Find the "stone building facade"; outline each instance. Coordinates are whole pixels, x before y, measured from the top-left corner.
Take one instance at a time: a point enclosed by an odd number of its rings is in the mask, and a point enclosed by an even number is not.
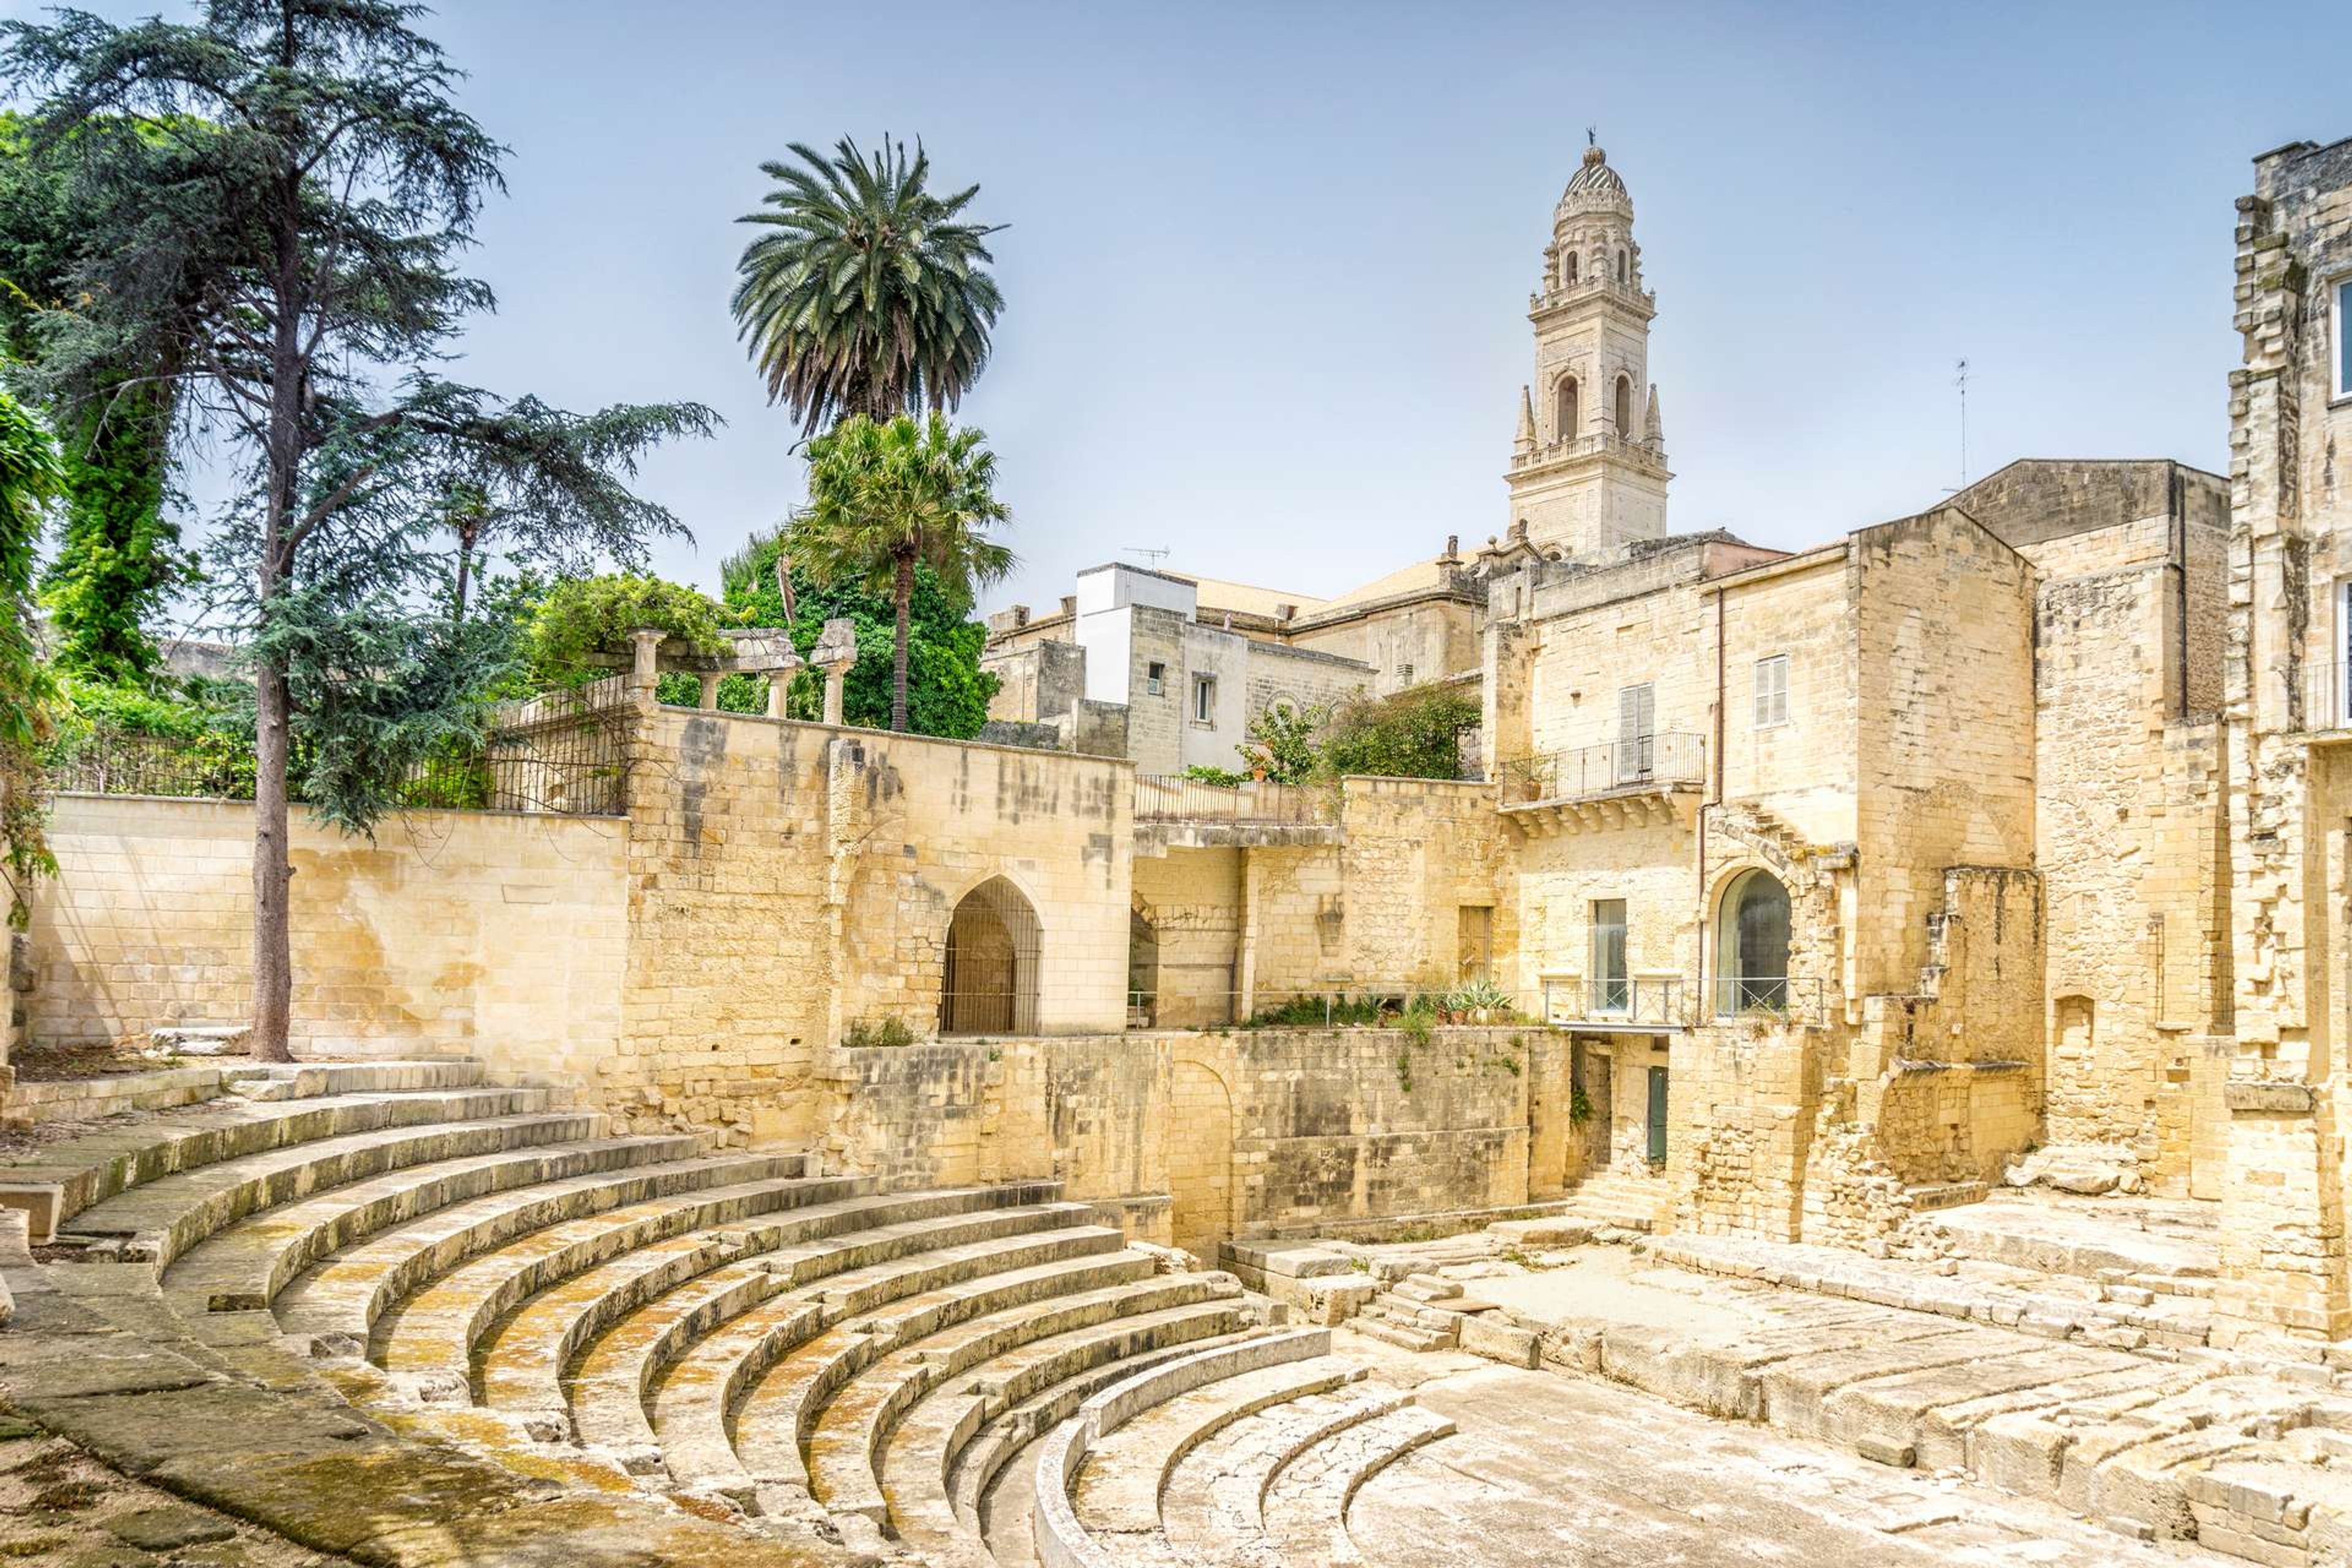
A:
[[[629,784],[612,816],[420,814],[364,845],[307,831],[295,847],[299,1044],[320,1051],[473,1051],[508,1073],[564,1080],[633,1123],[720,1128],[736,1142],[820,1148],[852,1169],[932,1182],[1057,1174],[1145,1233],[1184,1240],[1439,1207],[1505,1207],[1599,1182],[1669,1229],[1899,1247],[1918,1213],[2021,1180],[2216,1200],[2226,1237],[2216,1312],[2228,1337],[2352,1332],[2344,1222],[2344,965],[2352,950],[2352,516],[2339,457],[2352,437],[2352,142],[2266,153],[2239,213],[2237,309],[2246,362],[2231,381],[2229,479],[2168,461],[2021,460],[1925,510],[1791,552],[1664,527],[1665,472],[1630,195],[1595,148],[1561,198],[1531,320],[1539,380],[1523,398],[1506,532],[1323,601],[1117,564],[1088,573],[1056,615],[998,616],[988,653],[1018,745],[969,743],[659,706],[647,675],[615,688]],[[236,1020],[245,996],[244,805],[66,796],[25,958],[21,1016],[37,1043]],[[1187,795],[1156,776],[1228,764],[1252,715],[1439,679],[1478,685],[1485,776]],[[1235,1028],[1297,999],[1405,995],[1496,984],[1520,1018],[1417,1054],[1402,1032]]]

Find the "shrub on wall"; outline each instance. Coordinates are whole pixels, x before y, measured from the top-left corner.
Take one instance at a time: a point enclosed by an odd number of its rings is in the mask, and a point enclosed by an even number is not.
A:
[[[627,651],[631,631],[657,628],[684,640],[696,653],[715,654],[726,647],[721,606],[696,589],[650,576],[619,574],[561,581],[549,590],[531,617],[526,636],[527,660],[533,680],[543,688],[582,685],[612,672],[589,661],[591,656]]]
[[[1452,779],[1460,776],[1460,736],[1481,721],[1479,699],[1451,684],[1427,684],[1381,698],[1355,698],[1340,704],[1332,715],[1323,747],[1324,767],[1332,774]]]

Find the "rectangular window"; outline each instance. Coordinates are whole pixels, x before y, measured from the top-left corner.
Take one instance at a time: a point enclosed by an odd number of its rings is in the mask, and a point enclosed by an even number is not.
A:
[[[1618,739],[1614,772],[1617,782],[1623,783],[1650,778],[1654,767],[1654,689],[1650,683],[1621,688]]]
[[[1789,715],[1788,703],[1789,657],[1783,653],[1758,660],[1754,667],[1753,702],[1753,724],[1759,729],[1787,723]]]
[[[2332,396],[2352,398],[2352,277],[2336,280],[2333,288],[2334,352]]]
[[[1215,714],[1215,696],[1216,681],[1213,676],[1195,676],[1193,682],[1193,721],[1202,724],[1213,724]]]
[[[1162,694],[1164,688],[1165,666],[1160,662],[1151,662],[1148,664],[1147,681],[1147,693],[1155,696]]]
[[[1631,999],[1627,949],[1627,904],[1622,898],[1591,900],[1590,980],[1591,1010],[1596,1014],[1621,1014],[1629,1010]]]

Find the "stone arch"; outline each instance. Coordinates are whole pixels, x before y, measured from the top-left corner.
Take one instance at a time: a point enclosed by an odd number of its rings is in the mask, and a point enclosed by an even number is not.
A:
[[[1580,390],[1578,379],[1572,373],[1559,377],[1555,388],[1555,439],[1572,439],[1580,433]]]
[[[998,875],[986,878],[968,891],[953,909],[946,937],[940,1013],[942,1035],[1027,1034],[1036,1032],[1041,929],[1033,903],[1010,879]]]
[[[1563,283],[1569,286],[1573,286],[1579,282],[1579,258],[1576,251],[1571,247],[1565,252]]]
[[[1632,435],[1633,393],[1630,376],[1621,374],[1615,381],[1613,408],[1616,429],[1621,437],[1630,439]]]
[[[1629,282],[1630,277],[1628,253],[1621,247],[1616,253],[1616,278],[1618,282],[1622,284]]]
[[[1715,922],[1716,984],[1711,1000],[1716,1016],[1729,1016],[1755,1011],[1782,1011],[1788,1007],[1793,906],[1789,889],[1776,875],[1761,867],[1749,867],[1726,880],[1718,896]]]
[[[1223,1078],[1206,1063],[1181,1058],[1173,1063],[1169,1119],[1165,1133],[1171,1207],[1171,1237],[1173,1246],[1192,1253],[1209,1266],[1217,1266],[1220,1243],[1231,1237],[1234,1207],[1234,1121],[1231,1092]]]

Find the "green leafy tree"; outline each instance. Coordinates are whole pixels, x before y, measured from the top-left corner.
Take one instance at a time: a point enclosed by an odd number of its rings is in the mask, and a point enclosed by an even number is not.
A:
[[[63,486],[63,474],[47,431],[15,400],[0,391],[0,868],[5,868],[8,889],[7,928],[20,931],[28,921],[30,882],[54,868],[42,830],[43,785],[38,750],[49,734],[47,707],[53,689],[32,637],[32,600],[35,556],[45,515]]]
[[[1479,697],[1452,685],[1433,682],[1381,698],[1354,698],[1337,706],[1324,744],[1324,765],[1331,774],[1454,779],[1460,775],[1460,736],[1481,721]]]
[[[891,595],[894,631],[890,727],[895,731],[908,728],[908,692],[911,604],[918,571],[928,566],[949,595],[969,604],[977,587],[999,580],[1016,563],[1011,549],[985,535],[988,527],[1011,521],[1010,510],[995,497],[996,462],[979,429],[955,429],[937,412],[919,420],[905,414],[880,424],[857,414],[809,444],[808,504],[793,522],[790,552],[819,585],[854,584]]]
[[[410,26],[420,8],[394,0],[211,0],[190,24],[152,18],[120,26],[81,11],[0,28],[11,83],[41,98],[30,123],[35,146],[71,148],[94,215],[68,280],[79,308],[42,318],[37,385],[52,404],[86,406],[114,384],[122,364],[181,363],[174,382],[195,423],[242,455],[249,484],[214,548],[251,658],[255,734],[254,1049],[268,1058],[288,1056],[292,968],[288,919],[290,766],[299,746],[305,794],[321,818],[361,832],[396,803],[406,768],[478,733],[483,681],[509,664],[511,629],[425,608],[452,573],[446,524],[458,483],[477,487],[494,509],[529,500],[544,540],[634,559],[646,534],[683,530],[626,485],[635,454],[655,440],[710,430],[716,416],[695,404],[609,410],[583,420],[528,399],[508,402],[414,368],[439,361],[467,314],[495,303],[488,286],[455,269],[486,195],[502,189],[500,146],[449,100],[459,76],[438,47]],[[150,140],[79,134],[127,117],[158,132]]]
[[[65,503],[62,537],[42,581],[58,666],[82,679],[142,686],[152,679],[161,657],[145,627],[191,571],[176,526],[165,510],[176,351],[152,363],[126,362],[114,367],[113,384],[61,420]],[[89,236],[110,226],[96,205],[112,197],[107,188],[76,178],[85,141],[117,140],[132,154],[163,133],[128,120],[95,122],[62,144],[37,145],[20,114],[0,115],[0,328],[14,356],[26,360],[40,353],[42,318],[78,310],[69,289]]]
[[[1249,741],[1238,748],[1250,776],[1280,784],[1307,784],[1315,778],[1323,769],[1321,737],[1332,711],[1326,704],[1297,708],[1287,702],[1275,702],[1261,711],[1248,725]]]
[[[726,647],[721,606],[695,589],[646,575],[624,574],[559,581],[540,599],[530,621],[527,642],[529,671],[539,689],[578,685],[613,672],[590,661],[591,656],[627,651],[631,631],[656,628],[682,638],[695,652],[713,655]]]
[[[928,155],[888,138],[869,156],[845,137],[829,160],[801,142],[789,146],[796,163],[766,162],[761,171],[776,184],[761,211],[738,220],[763,230],[741,253],[731,310],[772,403],[782,403],[811,436],[851,413],[883,421],[901,412],[953,409],[984,368],[1003,297],[983,266],[993,259],[984,241],[996,228],[962,218],[978,185],[942,196],[929,191]]]
[[[721,581],[728,619],[735,626],[788,628],[796,649],[805,656],[814,647],[827,619],[846,618],[855,626],[858,656],[845,681],[844,719],[852,725],[878,729],[887,726],[894,689],[895,615],[890,598],[853,579],[821,585],[803,564],[789,567],[794,610],[788,622],[776,567],[786,553],[786,535],[779,531],[756,536],[721,565]],[[909,602],[908,727],[911,732],[962,739],[979,734],[999,679],[979,667],[987,628],[971,616],[971,601],[949,594],[931,567],[919,564]],[[814,720],[822,716],[823,679],[814,670],[806,670],[794,681],[788,710],[793,718]],[[731,678],[721,689],[721,705],[756,711],[763,697],[749,679]]]

